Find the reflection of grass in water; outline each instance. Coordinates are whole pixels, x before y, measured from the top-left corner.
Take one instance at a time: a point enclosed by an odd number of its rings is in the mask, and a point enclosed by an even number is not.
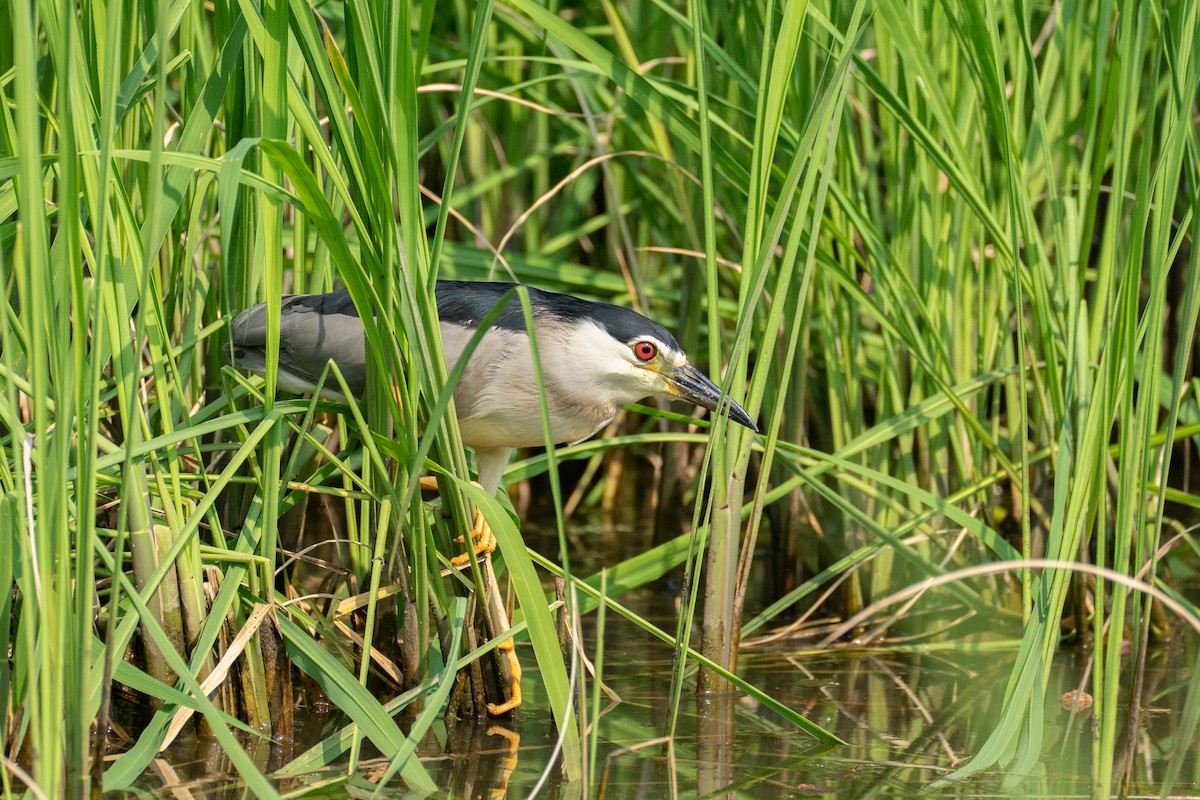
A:
[[[439,685],[468,717],[496,671],[496,633],[474,609],[451,611],[482,588],[474,575],[441,576],[438,556],[469,523],[469,488],[444,480],[446,519],[416,496],[418,473],[468,474],[445,404],[428,288],[434,276],[488,279],[498,264],[524,282],[649,309],[764,425],[754,441],[717,420],[715,445],[677,409],[626,417],[602,439],[559,451],[567,483],[550,492],[545,457],[531,456],[510,471],[572,514],[556,538],[591,548],[576,522],[592,512],[656,522],[657,538],[606,573],[606,598],[704,566],[671,636],[730,666],[740,636],[809,648],[836,631],[835,646],[971,649],[985,623],[998,638],[1020,637],[996,716],[972,732],[967,768],[1033,773],[1054,765],[1055,660],[1062,637],[1088,648],[1097,741],[1086,768],[1101,796],[1143,776],[1124,743],[1163,723],[1151,686],[1153,641],[1173,631],[1164,604],[1100,574],[1011,568],[1032,557],[1099,565],[1156,587],[1185,619],[1197,613],[1174,582],[1196,568],[1192,535],[1170,519],[1198,505],[1174,445],[1200,431],[1194,390],[1196,149],[1190,119],[1197,88],[1196,5],[1030,9],[964,3],[780,4],[586,6],[558,16],[522,0],[489,17],[490,7],[330,5],[169,6],[62,17],[59,4],[11,4],[1,30],[0,264],[8,313],[0,315],[0,527],[11,557],[2,558],[6,787],[33,781],[47,796],[84,795],[92,782],[117,790],[145,771],[180,707],[197,712],[250,790],[267,797],[292,779],[269,779],[248,740],[289,734],[296,676],[320,684],[357,726],[291,763],[292,771],[358,760],[376,745],[391,759],[440,726]],[[377,381],[348,407],[282,397],[224,368],[228,315],[283,290],[321,290],[345,283],[367,321]],[[608,736],[578,650],[565,668],[542,580],[504,509],[490,504],[522,620],[556,713],[570,775],[596,781]],[[121,757],[107,761],[89,731],[106,728],[113,680],[147,696],[158,710]],[[1191,755],[1199,701],[1178,707],[1173,766]],[[413,789],[442,782],[412,756],[387,763]],[[333,551],[312,551],[314,518],[338,517]],[[680,708],[697,659],[679,659],[669,708]],[[592,615],[598,599],[571,581],[575,613]],[[883,603],[908,587],[945,581],[897,604]],[[632,616],[610,605],[605,625],[619,632]],[[845,738],[832,715],[799,704]]]

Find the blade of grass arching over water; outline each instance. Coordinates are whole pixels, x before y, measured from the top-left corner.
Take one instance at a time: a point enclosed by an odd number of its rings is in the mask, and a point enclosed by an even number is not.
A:
[[[610,595],[614,597],[659,578],[686,560],[691,552],[691,534],[684,534],[607,569]],[[836,458],[849,462],[850,458],[871,448],[883,446],[910,431],[954,412],[956,406],[943,394],[930,396],[891,419],[883,421],[865,431],[838,451]],[[644,436],[638,435],[591,441],[558,450],[559,458],[575,458],[590,452],[655,441],[707,443],[707,436],[699,434],[656,434]],[[805,477],[775,486],[762,497],[764,505],[775,503],[799,485],[819,485],[818,480],[830,471],[835,462],[818,453],[818,460],[807,467]],[[964,401],[970,399],[1009,375],[1011,369],[972,379],[953,388],[953,394]],[[522,462],[526,467],[515,465],[509,476],[517,480],[541,473],[537,467],[545,458],[539,457]],[[789,458],[796,458],[805,451],[785,442],[778,442]],[[900,538],[922,520],[918,517],[895,532]],[[1015,557],[1015,551],[1001,551],[999,540],[994,551],[1006,557]],[[591,601],[585,598],[581,606],[581,613],[591,611]],[[755,628],[772,619],[770,614],[757,618]],[[594,589],[598,586],[599,575],[585,579]],[[743,519],[749,519],[754,507],[748,506],[743,509]],[[919,497],[932,496],[923,492]]]

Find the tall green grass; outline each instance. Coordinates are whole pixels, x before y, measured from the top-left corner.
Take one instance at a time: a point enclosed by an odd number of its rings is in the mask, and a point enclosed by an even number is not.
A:
[[[1040,761],[1051,655],[1062,645],[1094,645],[1095,792],[1106,797],[1131,777],[1115,757],[1120,705],[1140,706],[1138,675],[1165,619],[1150,595],[1051,562],[1086,562],[1150,584],[1196,614],[1172,578],[1195,568],[1191,534],[1163,535],[1200,502],[1187,480],[1200,427],[1193,344],[1198,310],[1196,2],[906,2],[607,2],[564,10],[527,0],[493,4],[160,3],[153,7],[44,1],[0,9],[0,446],[0,585],[3,591],[4,790],[70,797],[130,785],[156,754],[179,707],[197,711],[255,793],[277,791],[239,737],[289,733],[292,665],[313,678],[353,723],[284,768],[291,775],[335,762],[353,784],[365,739],[393,760],[390,772],[418,791],[434,787],[413,748],[447,706],[474,711],[468,664],[495,663],[481,570],[440,576],[477,503],[493,523],[518,604],[516,636],[531,638],[571,779],[586,780],[597,746],[582,735],[575,713],[595,704],[561,656],[541,581],[555,564],[527,552],[504,506],[469,487],[433,312],[436,277],[503,278],[642,308],[678,332],[689,353],[762,423],[758,438],[717,418],[710,432],[663,410],[622,419],[607,438],[515,464],[509,477],[538,480],[563,459],[589,459],[584,506],[629,491],[630,453],[663,448],[655,485],[666,509],[686,501],[691,521],[660,513],[674,537],[593,579],[565,573],[574,622],[601,602],[630,619],[618,595],[686,564],[688,592],[674,632],[676,708],[698,663],[704,692],[735,679],[739,639],[782,623],[819,595],[862,644],[886,645],[889,634],[969,648],[981,617],[1021,637],[1000,724],[958,776],[998,765],[1022,774]],[[236,311],[264,299],[274,328],[280,291],[324,291],[343,284],[364,313],[373,366],[368,393],[347,407],[277,395],[274,378],[248,380],[227,367],[227,322]],[[316,507],[338,509],[339,571],[314,595],[290,565],[293,531],[316,524]],[[114,681],[152,697],[154,717],[123,755],[105,760]],[[968,623],[923,627],[923,616],[857,617],[930,577],[937,585],[916,602]],[[444,515],[422,503],[415,478],[430,469],[441,478]],[[793,724],[827,735],[739,680]],[[392,715],[415,702],[407,734]],[[559,566],[570,564],[561,513]]]

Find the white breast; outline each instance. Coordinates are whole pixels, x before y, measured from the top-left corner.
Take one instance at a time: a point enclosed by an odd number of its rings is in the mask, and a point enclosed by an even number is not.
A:
[[[519,332],[491,329],[473,354],[454,395],[463,442],[474,447],[527,447],[545,444],[535,374],[526,336]],[[541,344],[543,375],[547,390],[551,436],[555,443],[573,442],[589,438],[609,423],[626,400],[616,403],[601,397],[585,377],[601,374],[594,342],[576,342],[553,320],[539,320],[536,331]],[[452,369],[473,331],[458,325],[442,323],[442,335],[448,364]]]

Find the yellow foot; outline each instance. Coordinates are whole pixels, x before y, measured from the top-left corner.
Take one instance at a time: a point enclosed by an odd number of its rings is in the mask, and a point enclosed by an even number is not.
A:
[[[475,556],[490,555],[497,548],[497,541],[486,521],[481,511],[477,510],[473,529],[470,534]],[[450,559],[451,566],[462,567],[470,564],[470,555],[465,552]],[[457,537],[455,541],[463,541],[463,537]]]
[[[497,546],[497,542],[481,511],[477,510],[473,527],[470,535],[475,555],[480,556],[494,552]],[[424,476],[419,479],[421,489],[427,491],[438,491],[438,486],[435,476]],[[470,561],[470,555],[465,552],[450,559],[451,565],[458,568],[468,565]],[[457,537],[455,541],[463,541],[462,537]],[[472,481],[473,486],[481,486],[476,482]]]
[[[507,654],[511,676],[509,699],[501,704],[487,703],[489,713],[494,716],[504,715],[518,708],[522,703],[521,679],[522,671],[520,664],[515,652],[515,646],[511,638],[496,647]]]

